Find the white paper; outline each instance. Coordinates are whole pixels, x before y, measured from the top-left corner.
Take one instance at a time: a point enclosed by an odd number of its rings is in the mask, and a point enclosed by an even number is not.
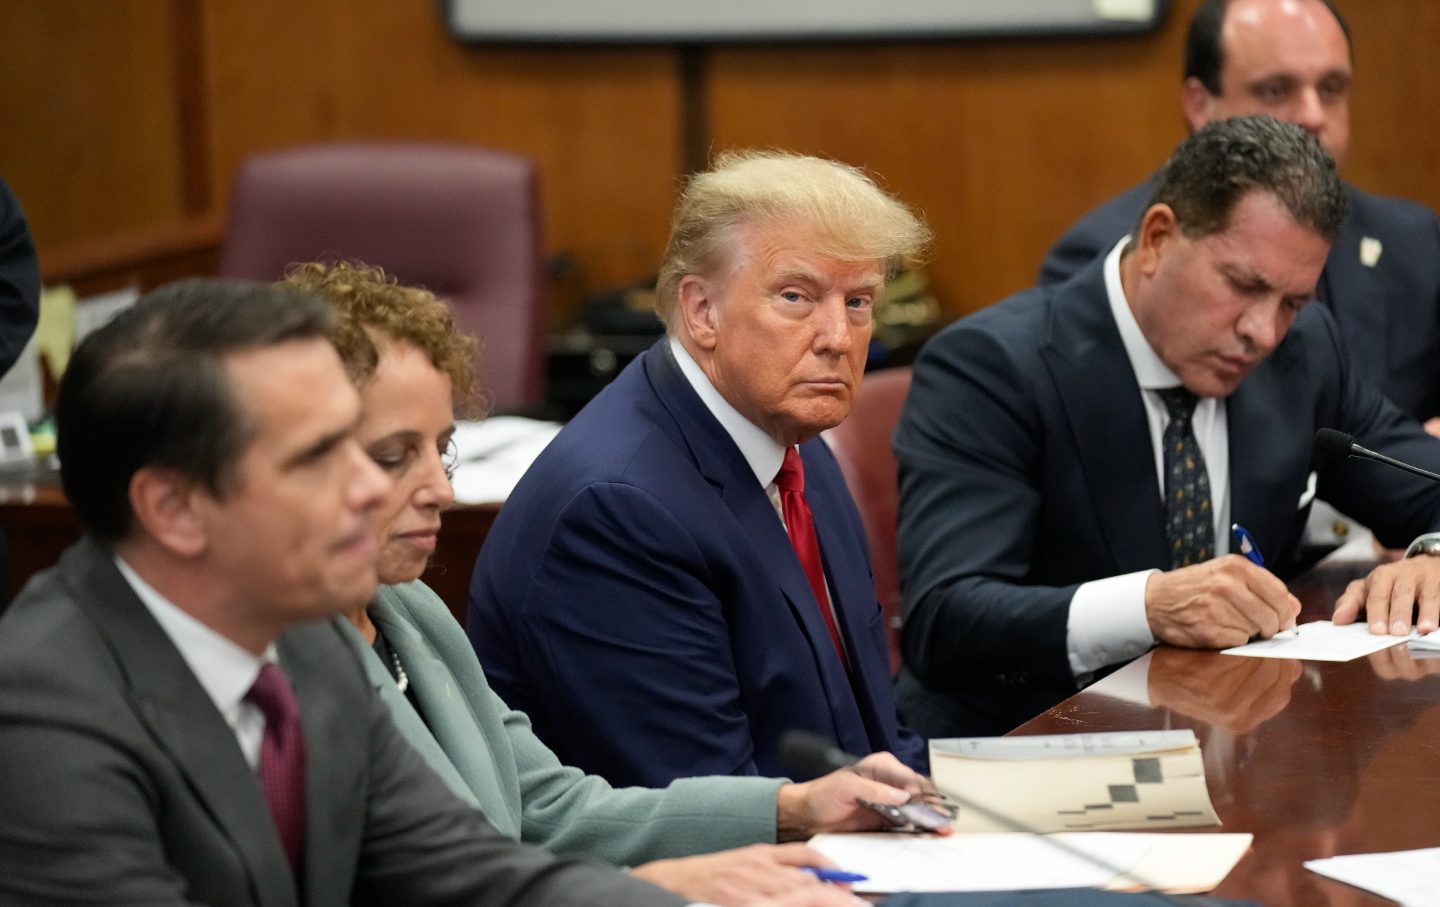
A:
[[[1440,629],[1423,635],[1412,635],[1409,641],[1409,646],[1411,650],[1417,650],[1435,652],[1440,652]]]
[[[842,870],[867,875],[867,881],[854,885],[856,891],[870,893],[968,891],[1090,887],[1129,890],[1147,888],[1184,893],[1209,891],[1219,884],[1249,849],[1254,837],[1249,834],[1199,834],[1098,832],[1045,835],[1015,834],[958,834],[946,837],[887,834],[840,834],[815,836],[808,844],[825,855]]]
[[[854,884],[854,891],[867,893],[975,891],[1092,887],[1102,887],[1140,863],[1151,845],[1141,837],[1098,834],[1056,836],[1092,859],[1086,860],[1052,843],[1047,836],[1020,834],[979,834],[942,837],[887,834],[818,835],[808,843],[845,871],[866,875],[869,880]]]
[[[480,422],[463,422],[457,425],[455,436],[458,459],[453,485],[457,502],[465,504],[499,503],[507,499],[517,483],[541,452],[559,432],[562,426],[558,423],[507,416],[496,416]]]
[[[1364,621],[1339,627],[1330,621],[1316,621],[1299,626],[1296,631],[1283,631],[1271,639],[1252,642],[1241,646],[1223,650],[1221,654],[1257,657],[1283,658],[1339,662],[1349,661],[1399,644],[1415,637],[1413,630],[1410,636],[1372,635]]]
[[[1440,848],[1385,853],[1348,855],[1307,861],[1302,865],[1316,873],[1397,901],[1408,907],[1440,907]]]

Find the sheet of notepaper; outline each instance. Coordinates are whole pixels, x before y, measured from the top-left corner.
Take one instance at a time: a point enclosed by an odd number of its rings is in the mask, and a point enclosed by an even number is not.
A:
[[[1328,620],[1303,624],[1294,630],[1278,632],[1275,637],[1224,650],[1222,654],[1247,656],[1340,662],[1349,661],[1417,638],[1413,631],[1410,636],[1373,635],[1364,621],[1339,627]]]
[[[1112,838],[1102,834],[1071,836],[1070,849],[1058,847],[1043,835],[1003,834],[960,834],[944,837],[885,834],[818,835],[808,843],[843,870],[867,875],[867,881],[854,884],[854,891],[865,893],[936,892],[1101,887],[1135,867],[1145,856],[1150,846],[1145,841],[1129,836]]]
[[[1207,892],[1219,884],[1251,847],[1251,834],[1204,834],[1095,832],[1046,835],[1018,834],[957,834],[947,837],[875,833],[818,835],[808,843],[842,869],[869,877],[853,887],[862,893],[937,892],[1093,887],[1117,890],[1156,889],[1179,893]]]
[[[1440,907],[1440,848],[1384,853],[1346,855],[1307,861],[1303,865],[1312,871],[1327,877],[1374,893],[1412,907]]]

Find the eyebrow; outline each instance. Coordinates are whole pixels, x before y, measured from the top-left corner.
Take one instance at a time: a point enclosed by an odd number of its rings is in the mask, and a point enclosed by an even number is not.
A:
[[[291,456],[282,461],[282,468],[287,469],[294,468],[319,459],[332,450],[348,438],[353,436],[361,419],[357,412],[356,418],[345,427],[326,433]]]

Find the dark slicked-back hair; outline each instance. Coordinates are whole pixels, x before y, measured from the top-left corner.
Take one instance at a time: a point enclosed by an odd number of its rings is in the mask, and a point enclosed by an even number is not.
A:
[[[1192,239],[1226,230],[1235,207],[1249,192],[1268,192],[1284,207],[1296,223],[1333,243],[1346,216],[1347,200],[1332,159],[1302,127],[1280,122],[1264,114],[1229,119],[1209,124],[1183,141],[1161,170],[1145,209],[1164,203],[1173,210],[1182,233]]]
[[[191,279],[172,283],[143,296],[134,306],[85,339],[71,359],[58,393],[56,408],[57,441],[65,493],[89,532],[103,541],[121,540],[132,532],[134,516],[129,501],[129,485],[134,474],[144,466],[172,469],[220,495],[233,487],[236,464],[257,428],[231,394],[224,361],[226,355],[300,339],[326,339],[331,325],[330,309],[322,300],[289,288],[235,280]]]
[[[1184,50],[1183,79],[1197,78],[1212,96],[1221,95],[1221,74],[1224,63],[1222,31],[1230,0],[1204,0],[1195,13],[1191,21]],[[1346,39],[1347,49],[1351,43],[1351,35],[1347,23],[1330,0],[1318,0],[1334,16]]]

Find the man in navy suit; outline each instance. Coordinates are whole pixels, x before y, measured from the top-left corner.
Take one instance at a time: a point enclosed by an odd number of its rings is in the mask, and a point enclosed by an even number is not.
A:
[[[1156,643],[1221,649],[1292,625],[1300,605],[1285,588],[1311,501],[1317,496],[1366,521],[1388,545],[1400,545],[1440,525],[1440,486],[1373,464],[1313,461],[1312,438],[1319,427],[1339,428],[1369,448],[1440,470],[1440,443],[1359,377],[1328,308],[1309,304],[1332,240],[1343,223],[1346,196],[1329,157],[1300,128],[1260,115],[1220,121],[1192,134],[1164,167],[1137,230],[1065,283],[1029,290],[962,320],[935,337],[922,353],[893,443],[900,466],[899,558],[906,599],[900,700],[915,728],[931,734],[1004,732],[1060,700],[1097,673],[1134,658]],[[1364,606],[1373,632],[1409,632],[1418,592],[1420,630],[1435,629],[1440,611],[1440,558],[1420,557],[1381,567],[1342,596],[1333,619],[1349,623]],[[1251,530],[1268,570],[1230,551],[1231,520]]]
[[[1370,194],[1346,185],[1349,213],[1332,247],[1317,286],[1317,299],[1330,308],[1354,357],[1354,365],[1363,380],[1380,389],[1401,408],[1440,434],[1440,429],[1440,281],[1440,222],[1434,212],[1413,202]],[[1181,98],[1184,117],[1192,129],[1229,116],[1262,113],[1302,126],[1343,167],[1348,148],[1351,63],[1348,27],[1328,0],[1205,0],[1193,18],[1187,40]],[[1041,267],[1040,284],[1056,283],[1069,278],[1135,228],[1155,183],[1152,178],[1094,209],[1070,228],[1053,246]]]
[[[923,743],[896,722],[883,630],[860,521],[832,454],[816,435],[846,418],[861,379],[874,304],[897,265],[918,254],[930,235],[914,215],[853,168],[815,158],[747,152],[723,157],[712,170],[692,178],[679,201],[659,281],[658,307],[669,334],[629,367],[561,432],[510,496],[485,543],[471,585],[468,632],[496,690],[514,707],[528,712],[538,733],[564,761],[620,784],[664,785],[675,778],[703,774],[783,774],[778,741],[791,728],[810,731],[857,755],[890,749],[911,766],[924,767]],[[809,511],[790,509],[802,497]]]

